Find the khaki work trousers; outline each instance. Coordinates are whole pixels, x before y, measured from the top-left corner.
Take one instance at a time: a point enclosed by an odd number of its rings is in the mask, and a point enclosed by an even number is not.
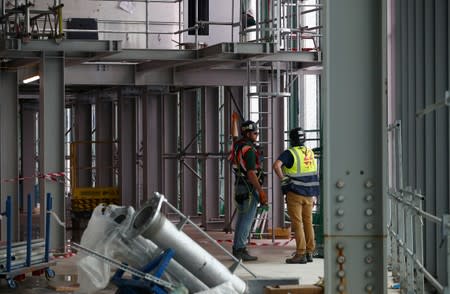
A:
[[[296,245],[296,253],[298,254],[313,253],[315,249],[315,239],[312,221],[313,197],[308,197],[296,194],[292,192],[288,192],[286,197],[288,213],[291,220],[291,226],[293,231],[295,235]]]

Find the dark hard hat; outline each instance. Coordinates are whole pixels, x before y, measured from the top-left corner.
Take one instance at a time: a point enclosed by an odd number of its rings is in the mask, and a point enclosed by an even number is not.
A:
[[[292,145],[296,146],[299,145],[303,145],[305,141],[305,134],[302,128],[300,127],[292,129],[289,133],[289,137]]]
[[[256,123],[250,120],[246,120],[248,121],[243,122],[241,126],[241,133],[244,134],[247,132],[252,131],[257,131],[258,128],[257,127]]]

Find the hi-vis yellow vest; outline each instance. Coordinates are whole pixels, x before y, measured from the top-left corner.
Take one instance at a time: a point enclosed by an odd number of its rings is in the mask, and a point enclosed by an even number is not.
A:
[[[294,157],[294,162],[291,168],[288,168],[284,166],[282,168],[285,175],[291,178],[299,178],[299,177],[315,175],[317,174],[317,164],[314,155],[313,151],[305,146],[297,146],[288,149]]]

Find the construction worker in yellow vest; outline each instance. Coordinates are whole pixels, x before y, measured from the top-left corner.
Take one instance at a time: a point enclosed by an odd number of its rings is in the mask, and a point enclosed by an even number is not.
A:
[[[282,191],[286,196],[287,207],[292,229],[295,235],[296,245],[296,250],[295,255],[291,258],[286,259],[286,263],[296,263],[305,264],[308,262],[313,262],[313,253],[315,249],[315,240],[312,219],[312,211],[314,204],[314,197],[319,195],[319,181],[318,176],[317,163],[312,150],[304,145],[305,141],[305,134],[302,128],[294,128],[289,133],[291,147],[283,152],[273,164],[273,168],[281,183]]]

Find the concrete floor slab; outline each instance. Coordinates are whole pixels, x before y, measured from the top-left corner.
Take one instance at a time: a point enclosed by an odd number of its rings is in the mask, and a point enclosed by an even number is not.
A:
[[[256,293],[260,293],[261,283],[265,284],[271,284],[271,279],[274,285],[281,282],[276,280],[284,280],[287,284],[291,284],[293,280],[299,280],[301,284],[313,284],[319,280],[319,277],[323,277],[324,269],[324,263],[322,258],[314,258],[313,263],[303,264],[286,264],[285,259],[291,256],[295,249],[295,244],[294,240],[276,240],[273,243],[271,239],[252,239],[248,248],[251,254],[258,256],[258,260],[254,262],[245,262],[244,264],[253,274],[250,273],[240,266],[236,269],[235,274],[245,280],[249,281]],[[44,275],[38,276],[28,276],[22,281],[18,281],[18,287],[15,289],[10,289],[5,280],[0,280],[0,293],[5,294],[15,293],[26,294],[33,294],[74,293],[79,293],[72,288],[70,291],[69,285],[76,288],[77,280],[77,270],[76,263],[79,257],[75,255],[67,258],[56,259],[56,266],[52,267],[56,274],[55,278],[51,281],[47,281]],[[211,242],[199,233],[189,229],[184,229],[186,233],[226,266],[230,268],[234,262],[232,258]],[[233,235],[222,232],[209,232],[210,236],[220,244],[226,250],[231,251],[232,239]],[[102,294],[108,294],[115,293],[117,289],[114,285],[110,284],[106,289],[96,292]],[[66,291],[56,291],[56,287],[67,286]],[[399,290],[389,290],[389,293],[399,293]],[[257,275],[256,280],[252,275]]]

